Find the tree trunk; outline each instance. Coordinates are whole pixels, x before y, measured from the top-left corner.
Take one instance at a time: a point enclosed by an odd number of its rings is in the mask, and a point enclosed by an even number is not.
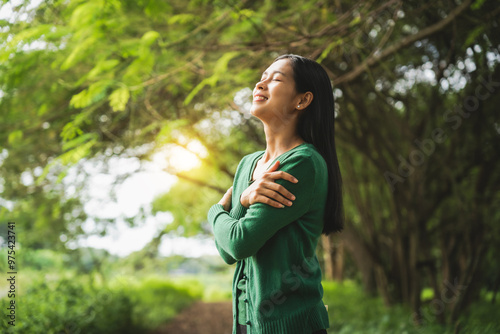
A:
[[[353,229],[348,226],[342,234],[342,239],[347,250],[348,250],[361,273],[362,283],[365,290],[369,295],[375,295],[377,291],[375,264],[372,257],[365,244]]]
[[[340,281],[342,281],[343,277],[344,265],[344,250],[343,241],[337,236],[330,235],[325,237],[323,234],[321,242],[322,241],[325,275],[326,279]]]

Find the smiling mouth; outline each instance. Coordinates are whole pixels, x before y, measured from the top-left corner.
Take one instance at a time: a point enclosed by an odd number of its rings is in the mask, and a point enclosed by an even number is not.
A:
[[[253,100],[256,101],[265,101],[269,99],[263,96],[257,95],[256,97],[255,95]]]

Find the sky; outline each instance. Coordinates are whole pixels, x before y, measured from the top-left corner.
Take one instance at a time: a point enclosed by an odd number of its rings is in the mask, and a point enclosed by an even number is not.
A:
[[[18,18],[13,12],[12,9],[22,4],[24,0],[11,0],[4,3],[6,4],[1,5],[0,12],[0,19],[5,19],[10,21],[11,22],[18,19],[21,20],[26,20],[29,16],[25,13],[21,13]],[[44,0],[31,0],[26,8],[27,10],[31,10],[38,7],[42,2]]]
[[[82,196],[89,199],[84,206],[84,210],[88,215],[101,218],[115,218],[117,223],[107,228],[107,235],[103,237],[95,235],[80,238],[77,243],[69,243],[68,247],[91,247],[105,249],[111,253],[120,256],[125,256],[144,247],[157,234],[173,221],[173,216],[167,212],[161,212],[154,215],[148,214],[145,220],[136,227],[130,227],[123,218],[136,216],[142,207],[147,214],[151,212],[151,203],[155,197],[169,191],[170,188],[178,179],[164,171],[169,162],[176,161],[178,166],[185,171],[195,167],[200,164],[195,155],[177,146],[171,145],[162,152],[156,153],[150,161],[143,162],[142,167],[137,158],[116,158],[110,159],[107,173],[102,172],[102,167],[85,161],[85,171],[90,174],[85,192]],[[160,254],[166,256],[177,254],[192,257],[218,254],[212,237],[196,238],[188,238],[164,236],[159,248]],[[114,179],[126,173],[131,173],[124,182],[117,186],[116,199],[112,199],[109,194],[109,190]],[[96,225],[93,219],[88,219],[82,226],[85,232],[90,234],[96,230]],[[75,181],[78,176],[75,169],[69,173],[64,182],[68,185]]]

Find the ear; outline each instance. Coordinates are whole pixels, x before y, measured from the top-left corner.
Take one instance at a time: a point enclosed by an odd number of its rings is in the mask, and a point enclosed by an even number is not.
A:
[[[297,105],[296,109],[299,110],[303,110],[307,108],[313,100],[313,96],[312,92],[307,92],[303,94],[302,95],[298,104]]]

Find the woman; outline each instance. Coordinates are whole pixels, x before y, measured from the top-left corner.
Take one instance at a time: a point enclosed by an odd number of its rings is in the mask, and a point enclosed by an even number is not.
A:
[[[284,55],[277,58],[267,69],[253,91],[253,102],[251,113],[263,122],[266,139],[266,150],[247,155],[241,161],[237,169],[233,185],[218,203],[209,208],[208,219],[213,227],[217,249],[226,263],[231,264],[237,262],[233,283],[233,333],[272,334],[297,334],[326,333],[325,329],[329,327],[328,314],[322,300],[321,272],[315,252],[320,235],[338,231],[343,228],[342,208],[341,177],[336,154],[334,138],[334,100],[330,81],[324,69],[317,62],[295,55]]]

